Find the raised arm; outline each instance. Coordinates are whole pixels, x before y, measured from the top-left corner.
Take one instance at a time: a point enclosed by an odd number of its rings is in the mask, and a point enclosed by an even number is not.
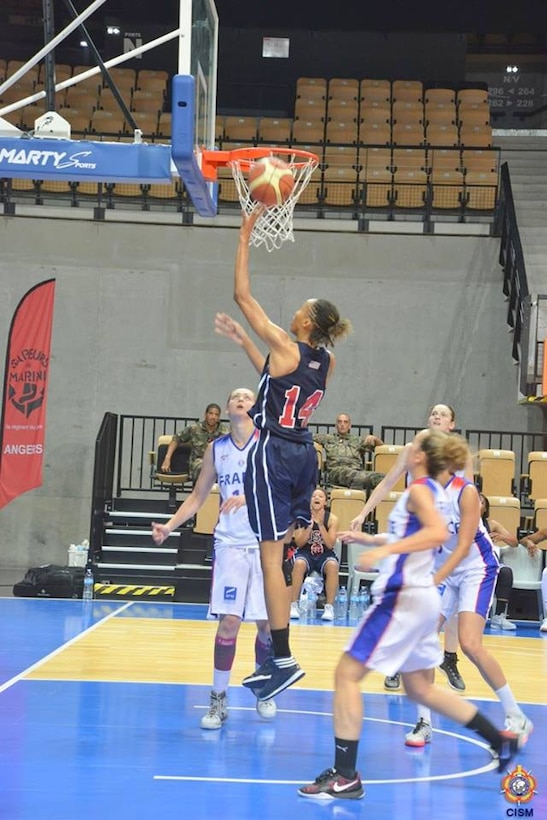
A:
[[[171,532],[196,514],[206,499],[217,477],[213,459],[213,445],[209,444],[205,452],[201,470],[197,481],[192,492],[180,506],[173,516],[164,524],[152,522],[152,536],[155,543],[161,545]]]
[[[288,333],[270,320],[263,308],[251,293],[249,267],[249,244],[252,230],[263,209],[258,207],[249,215],[243,213],[235,264],[234,293],[234,299],[243,313],[252,329],[271,351],[273,370],[280,370],[276,375],[282,375],[293,370],[297,366],[299,359],[299,353],[297,345],[293,342]]]
[[[352,520],[350,525],[352,530],[360,530],[366,517],[387,495],[402,475],[406,472],[408,455],[410,444],[407,444],[399,454],[393,466],[378,485],[374,489],[359,514]]]
[[[248,357],[255,368],[261,374],[265,363],[265,355],[261,352],[241,325],[225,313],[217,313],[215,319],[215,332],[230,339],[243,348]]]
[[[414,485],[410,488],[407,505],[408,509],[416,514],[421,524],[421,528],[411,535],[396,541],[391,541],[383,545],[362,553],[359,557],[356,568],[370,569],[387,556],[394,554],[405,554],[433,549],[448,538],[448,530],[444,519],[434,503],[432,491],[425,485]]]

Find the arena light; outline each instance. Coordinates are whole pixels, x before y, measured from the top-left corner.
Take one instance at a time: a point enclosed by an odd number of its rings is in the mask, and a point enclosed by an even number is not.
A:
[[[121,30],[119,26],[113,25],[109,25],[106,27],[106,31],[107,35],[115,36],[119,36],[121,34]]]
[[[519,69],[520,68],[516,65],[507,65],[506,68],[506,73],[510,74],[513,73],[518,73]]]

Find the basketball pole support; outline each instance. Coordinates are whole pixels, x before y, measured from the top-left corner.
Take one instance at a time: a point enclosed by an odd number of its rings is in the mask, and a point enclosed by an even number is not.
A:
[[[104,63],[104,67],[108,69],[123,63],[169,41],[179,37],[180,29],[178,28],[170,32],[109,60]],[[39,91],[13,103],[0,107],[0,116],[22,108],[46,97],[46,91]],[[96,66],[60,82],[55,85],[55,92],[61,91],[95,75],[100,73],[101,69]],[[19,77],[32,68],[41,57],[37,61],[33,58],[20,68]],[[52,40],[45,53],[55,47]],[[10,79],[9,85],[13,84],[15,73]],[[1,93],[7,83],[4,83],[0,88]]]

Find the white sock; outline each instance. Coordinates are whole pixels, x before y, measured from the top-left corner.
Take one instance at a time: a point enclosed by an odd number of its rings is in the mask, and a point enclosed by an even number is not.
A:
[[[422,719],[425,722],[431,726],[431,710],[427,707],[419,703],[417,709],[417,714],[418,720]]]
[[[220,670],[214,669],[213,687],[213,691],[217,693],[227,692],[231,675],[231,670],[226,671],[224,670]]]
[[[513,714],[523,714],[515,699],[513,694],[508,684],[506,684],[495,692],[501,703],[506,716]]]

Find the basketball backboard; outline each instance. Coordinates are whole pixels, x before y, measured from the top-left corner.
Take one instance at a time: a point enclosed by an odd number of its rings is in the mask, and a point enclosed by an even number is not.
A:
[[[173,160],[183,180],[198,213],[203,216],[216,216],[216,185],[205,180],[201,171],[199,158],[201,148],[214,150],[218,49],[218,32],[219,20],[213,0],[180,0],[180,23],[178,75],[173,78],[172,89],[172,150]]]

